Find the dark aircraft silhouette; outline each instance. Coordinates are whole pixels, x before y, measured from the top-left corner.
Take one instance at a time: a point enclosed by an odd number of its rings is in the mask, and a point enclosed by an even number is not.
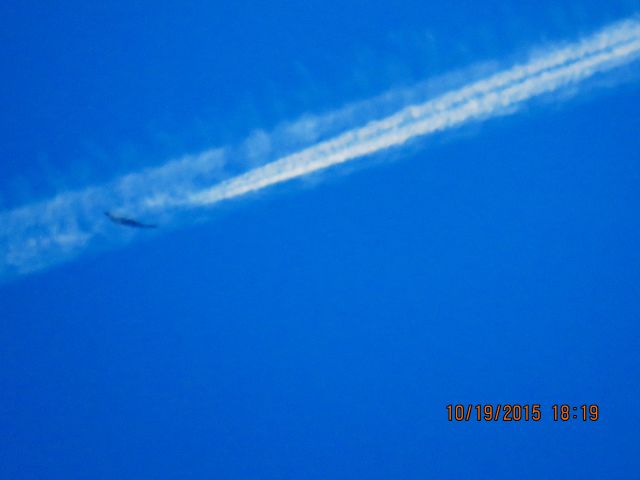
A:
[[[151,224],[145,224],[136,220],[124,217],[114,215],[110,212],[106,211],[103,213],[113,222],[121,225],[135,228],[139,228],[148,229],[157,228],[157,225]]]

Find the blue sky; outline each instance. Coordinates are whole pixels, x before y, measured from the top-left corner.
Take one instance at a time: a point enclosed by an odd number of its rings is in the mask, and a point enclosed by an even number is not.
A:
[[[379,155],[370,167],[340,168],[310,182],[283,187],[212,209],[207,222],[164,231],[117,248],[91,251],[77,260],[0,284],[0,474],[7,478],[538,478],[630,478],[640,469],[635,434],[638,430],[640,235],[637,152],[640,96],[635,69],[628,68],[575,95],[530,105],[515,115],[496,118]],[[533,48],[576,38],[640,11],[638,2],[539,2],[473,1],[450,3],[310,1],[293,5],[289,2],[207,2],[67,3],[62,7],[43,2],[10,2],[1,7],[0,209],[11,209],[209,148],[239,143],[257,129],[268,131],[308,113],[322,113],[420,81],[494,60],[506,67]],[[538,423],[451,423],[446,420],[447,403],[542,403],[544,419]],[[552,421],[551,404],[599,404],[602,418],[594,423]]]

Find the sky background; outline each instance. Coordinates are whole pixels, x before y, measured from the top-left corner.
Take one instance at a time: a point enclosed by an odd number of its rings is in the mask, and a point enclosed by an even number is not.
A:
[[[311,184],[298,183],[220,207],[208,223],[176,230],[0,285],[0,477],[13,479],[60,478],[632,478],[639,473],[640,379],[640,162],[640,81],[628,74],[611,88],[590,90],[569,101],[536,104],[514,116],[493,119],[377,157],[371,168],[339,168]],[[321,113],[435,76],[493,60],[508,64],[536,46],[575,38],[640,11],[638,1],[479,1],[439,2],[322,1],[272,2],[63,2],[7,1],[0,8],[0,209],[8,209],[68,190],[95,184],[202,149],[240,142],[258,128],[267,130],[307,113]],[[536,423],[450,423],[444,406],[451,403],[541,403],[543,419]],[[552,421],[551,404],[599,404],[602,418],[596,423]]]

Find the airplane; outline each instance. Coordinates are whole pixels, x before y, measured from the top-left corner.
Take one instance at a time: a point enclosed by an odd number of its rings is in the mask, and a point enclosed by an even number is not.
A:
[[[157,228],[157,225],[151,224],[146,224],[133,219],[115,215],[110,212],[106,211],[103,213],[113,222],[121,225],[135,228],[139,228],[148,229]]]

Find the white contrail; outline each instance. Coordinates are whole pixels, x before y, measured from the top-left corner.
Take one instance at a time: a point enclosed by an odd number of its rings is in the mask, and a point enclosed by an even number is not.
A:
[[[343,163],[401,145],[412,139],[463,125],[470,122],[514,112],[528,100],[577,84],[597,74],[631,62],[640,56],[640,21],[633,19],[615,24],[584,40],[539,54],[526,63],[515,66],[432,99],[406,107],[389,116],[346,131],[332,138],[307,147],[230,179],[221,181],[220,168],[225,162],[224,150],[212,150],[177,160],[160,167],[128,175],[105,186],[61,194],[51,200],[0,213],[0,278],[8,274],[32,271],[73,256],[86,247],[108,237],[99,210],[113,204],[130,214],[163,216],[176,210],[211,205]],[[262,142],[269,143],[269,137],[263,134]]]
[[[636,58],[640,50],[640,24],[633,20],[608,29],[582,42],[546,55],[525,65],[517,66],[423,104],[410,106],[389,117],[347,132],[333,139],[285,157],[203,191],[192,193],[181,202],[186,206],[205,205],[236,197],[254,191],[401,144],[413,138],[458,126],[472,120],[501,114],[507,110],[511,111],[526,100],[544,93],[554,91]]]

